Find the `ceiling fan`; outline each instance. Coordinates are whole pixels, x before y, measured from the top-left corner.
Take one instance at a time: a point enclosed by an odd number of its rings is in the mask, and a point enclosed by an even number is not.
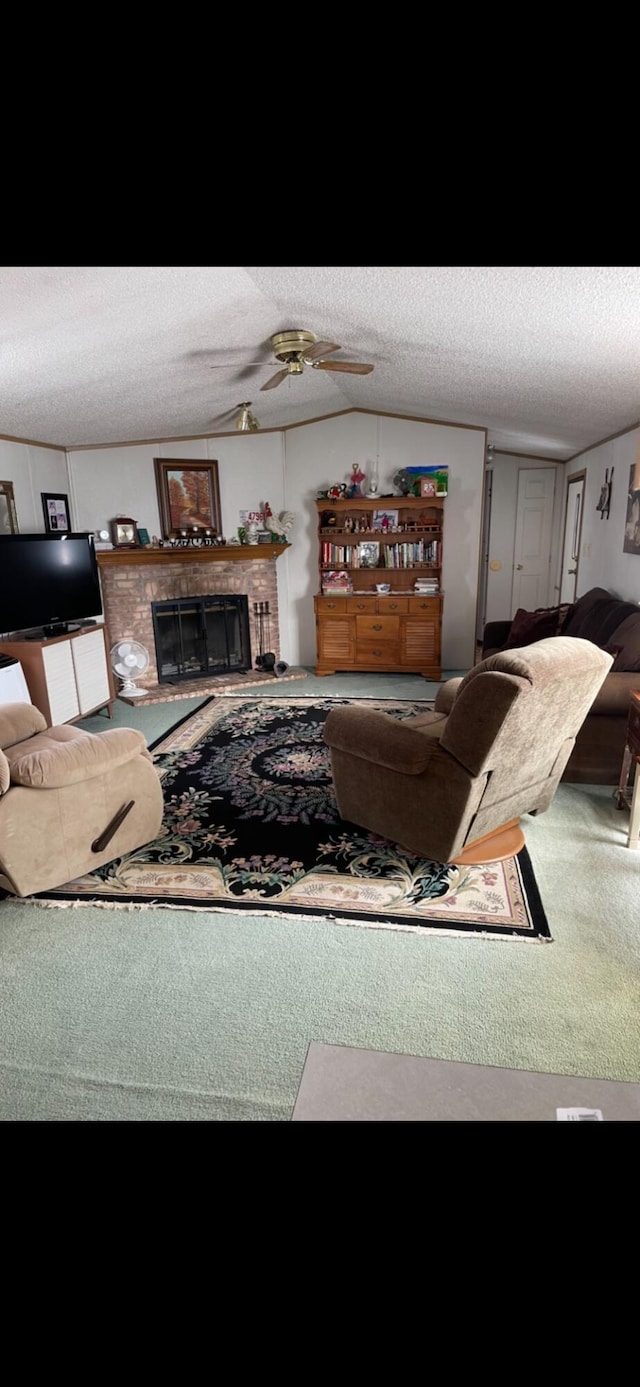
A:
[[[324,358],[342,348],[337,344],[318,340],[313,332],[297,329],[290,329],[274,335],[271,339],[271,344],[276,360],[283,363],[283,367],[261,387],[262,391],[276,388],[289,376],[302,374],[306,365],[316,369],[362,375],[370,373],[374,368],[372,364],[348,361],[331,361]],[[243,367],[267,366],[266,362],[248,362]],[[225,367],[216,365],[209,369],[232,369],[230,365]]]

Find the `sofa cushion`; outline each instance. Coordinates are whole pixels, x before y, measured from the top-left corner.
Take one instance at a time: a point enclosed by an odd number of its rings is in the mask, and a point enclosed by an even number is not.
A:
[[[635,607],[620,623],[612,633],[610,645],[618,648],[613,667],[614,671],[624,671],[629,672],[640,671],[640,607]],[[633,604],[620,604],[626,608]]]
[[[0,749],[0,795],[3,795],[9,787],[10,781],[10,768],[6,757]]]
[[[611,640],[616,644],[622,644],[616,634],[618,628],[628,616],[639,617],[639,607],[608,594],[603,597],[599,597],[581,611],[580,602],[576,604],[565,625],[563,634],[590,640],[603,649]]]
[[[505,651],[522,647],[552,636],[556,635],[558,622],[557,609],[542,609],[531,613],[519,607],[515,615],[506,641],[502,648]]]

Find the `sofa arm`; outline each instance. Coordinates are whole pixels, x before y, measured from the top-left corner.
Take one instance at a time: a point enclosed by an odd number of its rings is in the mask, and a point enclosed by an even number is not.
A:
[[[496,621],[487,623],[483,632],[483,640],[482,647],[484,656],[486,651],[494,652],[502,647],[507,640],[512,624],[512,620],[505,621]]]
[[[34,705],[22,703],[10,703],[0,705],[0,748],[4,749],[22,741],[46,729],[47,725],[46,720],[41,712]]]
[[[112,771],[131,759],[142,754],[145,758],[151,760],[143,734],[134,728],[108,729],[101,734],[87,734],[70,741],[61,742],[53,746],[30,751],[27,746],[23,753],[10,760],[12,784],[30,788],[47,789],[58,789],[71,784],[82,782]]]
[[[324,726],[324,739],[327,745],[336,750],[404,774],[417,775],[424,771],[434,755],[442,754],[437,739],[421,734],[418,728],[412,730],[410,726],[386,714],[371,710],[349,707],[340,707],[330,711]]]
[[[640,690],[640,671],[635,672],[622,672],[608,673],[589,711],[589,716],[622,716],[627,717],[629,706],[629,699],[632,692]]]

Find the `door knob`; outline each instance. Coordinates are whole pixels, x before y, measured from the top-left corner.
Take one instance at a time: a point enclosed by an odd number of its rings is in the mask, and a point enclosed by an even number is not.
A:
[[[519,564],[516,564],[516,569],[518,570],[522,570],[523,566],[521,563],[517,563]]]
[[[568,575],[575,575],[577,572],[577,568],[568,570]]]

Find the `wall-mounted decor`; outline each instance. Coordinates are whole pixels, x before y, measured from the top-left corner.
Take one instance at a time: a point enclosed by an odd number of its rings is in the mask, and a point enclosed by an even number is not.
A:
[[[197,529],[210,530],[218,537],[222,532],[217,461],[195,461],[155,458],[154,462],[161,520],[164,537],[168,539]]]
[[[628,497],[624,536],[623,552],[640,555],[640,458],[630,468]]]
[[[65,533],[71,530],[68,496],[64,494],[41,493],[46,530],[50,533]]]
[[[0,481],[0,534],[18,534],[18,527],[12,481]]]
[[[608,518],[610,510],[612,482],[614,469],[612,465],[610,477],[608,469],[605,470],[605,482],[602,487],[598,504],[596,508],[600,513],[601,518]]]

